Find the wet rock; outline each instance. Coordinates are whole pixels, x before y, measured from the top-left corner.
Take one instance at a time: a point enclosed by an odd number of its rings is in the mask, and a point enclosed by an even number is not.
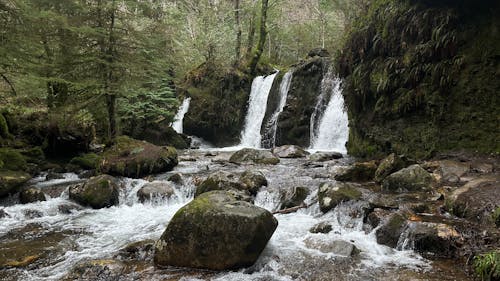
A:
[[[137,191],[138,200],[143,203],[147,201],[151,201],[154,199],[167,199],[171,197],[174,193],[174,188],[169,184],[165,182],[151,182],[147,183]]]
[[[309,191],[306,187],[294,187],[293,189],[286,193],[285,193],[282,204],[281,203],[280,209],[285,209],[295,207],[304,204],[304,200],[306,199],[310,192]]]
[[[379,165],[375,173],[375,181],[380,183],[383,180],[392,173],[397,171],[406,167],[406,162],[404,158],[400,156],[395,156],[397,155],[393,153],[384,159],[382,161]]]
[[[413,165],[406,168],[402,169],[397,172],[393,173],[383,180],[382,187],[386,190],[395,192],[416,191],[420,191],[429,189],[431,187],[432,179],[431,175],[420,166],[418,165]]]
[[[30,175],[24,172],[16,171],[10,171],[6,170],[4,171],[0,171],[0,197],[3,197],[11,193],[12,193],[16,192],[18,187],[22,186],[25,183],[31,179]]]
[[[335,175],[335,180],[340,181],[352,181],[357,182],[368,181],[373,180],[377,166],[374,160],[369,162],[360,162],[356,163],[340,172],[339,174]]]
[[[373,211],[368,214],[366,221],[367,224],[371,226],[372,230],[373,229],[377,227],[392,214],[389,210],[387,210],[379,208],[375,208]]]
[[[400,214],[394,213],[384,221],[382,226],[377,229],[376,233],[377,243],[391,247],[395,248],[402,233],[405,227],[407,222],[405,217]]]
[[[315,249],[321,252],[325,253],[329,253],[340,256],[347,257],[351,257],[356,255],[360,252],[352,243],[341,240],[329,241],[318,240],[311,238],[307,238],[304,242],[308,248]]]
[[[93,170],[97,169],[102,161],[102,157],[94,153],[90,153],[86,154],[83,154],[77,157],[72,158],[70,162],[70,164],[77,166],[79,168],[86,170]]]
[[[139,261],[137,260],[143,261],[152,259],[155,241],[153,240],[143,240],[145,241],[140,241],[132,243],[123,248],[118,251],[117,258],[123,260],[134,260]]]
[[[310,155],[309,159],[310,161],[319,162],[323,162],[332,160],[339,159],[343,158],[343,155],[341,153],[337,152],[317,152],[311,155]]]
[[[74,204],[61,204],[63,205],[59,205],[58,208],[59,212],[63,213],[64,214],[70,214],[75,211],[82,210],[82,208],[80,205]]]
[[[117,137],[115,144],[103,153],[103,160],[99,167],[101,172],[112,175],[136,178],[152,174],[170,171],[178,164],[177,151],[171,147],[160,147],[144,141],[140,141],[129,138],[125,136]]]
[[[175,173],[171,175],[167,178],[167,180],[172,182],[176,184],[181,184],[183,183],[182,174],[179,173]]]
[[[235,190],[246,191],[246,186],[241,183],[235,174],[229,172],[223,171],[219,171],[209,175],[201,184],[197,186],[195,194],[195,198],[203,193],[216,190],[229,190],[233,189]]]
[[[451,173],[446,175],[442,177],[441,178],[441,184],[452,185],[450,186],[455,186],[459,185],[461,180],[460,177],[454,174]]]
[[[272,149],[272,153],[278,157],[283,158],[301,158],[306,157],[309,153],[299,146],[293,145],[283,145],[285,146],[276,147]]]
[[[314,233],[321,233],[326,234],[332,231],[333,230],[332,225],[326,222],[322,222],[318,224],[317,224],[310,229],[309,232]]]
[[[212,191],[201,195],[178,211],[170,222],[167,228],[155,246],[154,263],[160,266],[174,266],[220,270],[231,269],[249,266],[255,262],[271,237],[277,226],[277,221],[270,212],[246,202],[239,201],[225,191]]]
[[[279,158],[273,155],[270,151],[247,148],[245,148],[236,152],[230,157],[229,162],[237,164],[246,164],[250,163],[261,164],[265,164],[274,165],[280,162]]]
[[[95,209],[110,207],[119,203],[119,183],[114,177],[107,175],[103,175],[91,178],[85,183],[72,186],[69,189],[69,198],[84,206],[89,206]]]
[[[362,194],[357,188],[350,184],[337,182],[338,183],[324,183],[319,186],[318,193],[318,198],[319,202],[320,210],[325,213],[334,208],[342,202],[345,202],[353,200],[357,200],[361,198]]]
[[[27,209],[29,210],[24,210],[23,215],[28,219],[38,218],[43,217],[43,213],[37,210],[31,209]]]
[[[492,176],[484,176],[473,180],[452,192],[446,201],[446,206],[448,210],[455,215],[461,217],[476,221],[488,222],[491,214],[496,208],[500,207],[500,182],[498,177]]]
[[[31,187],[20,192],[19,197],[21,203],[24,204],[42,201],[46,201],[45,195],[41,190],[37,188]]]
[[[249,191],[251,195],[256,195],[259,190],[262,186],[267,186],[268,182],[263,173],[259,171],[249,170],[247,170],[241,175],[239,180],[245,187],[245,189]]]
[[[438,166],[437,172],[444,178],[450,175],[451,174],[461,177],[468,173],[470,171],[471,167],[470,163],[467,163],[450,160],[441,160],[443,161],[438,161]]]
[[[11,216],[3,210],[5,209],[0,209],[0,218],[7,218]]]
[[[77,281],[96,280],[117,281],[121,280],[125,272],[125,266],[122,262],[114,260],[92,260],[82,262],[73,267],[67,275],[62,278],[63,281]]]
[[[428,258],[433,257],[449,258],[453,257],[457,249],[457,244],[462,238],[460,234],[451,226],[443,223],[419,222],[409,222],[403,232],[403,237],[409,241],[411,248]]]

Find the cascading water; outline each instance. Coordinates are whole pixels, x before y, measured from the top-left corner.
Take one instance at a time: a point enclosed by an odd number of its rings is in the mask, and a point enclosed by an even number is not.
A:
[[[316,115],[311,118],[311,150],[336,151],[346,153],[345,145],[348,138],[348,119],[347,114],[344,108],[344,100],[342,95],[341,82],[340,78],[334,75],[332,70],[329,70],[323,79],[321,89],[320,97],[324,98],[326,90],[330,92],[330,100],[324,111],[319,119],[319,126],[317,126],[313,119],[318,119]]]
[[[266,125],[265,124],[265,128],[266,134],[269,138],[265,140],[266,144],[265,146],[271,148],[276,145],[276,138],[277,128],[279,116],[282,112],[286,104],[288,93],[291,83],[293,75],[293,71],[291,70],[284,75],[280,85],[279,94],[280,99],[278,106]]]
[[[172,127],[176,132],[180,134],[183,133],[183,120],[186,113],[188,112],[190,104],[191,98],[189,97],[184,99],[180,107],[179,108],[177,113],[174,118],[174,122],[172,123]]]
[[[247,147],[260,148],[261,144],[261,126],[266,112],[268,96],[275,78],[278,72],[268,76],[258,76],[253,80],[250,95],[247,115],[246,115],[244,128],[241,135],[241,142],[240,146]]]

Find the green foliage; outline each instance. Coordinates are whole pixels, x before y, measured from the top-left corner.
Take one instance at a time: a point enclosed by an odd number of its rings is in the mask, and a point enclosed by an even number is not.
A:
[[[26,170],[27,168],[27,163],[25,157],[18,151],[13,149],[7,148],[0,148],[0,159],[3,163],[3,168],[9,170],[15,171]]]
[[[491,252],[487,253],[474,257],[473,265],[476,275],[483,281],[489,281],[500,280],[500,252],[496,251]]]
[[[84,154],[80,156],[72,158],[70,162],[72,164],[77,165],[82,168],[90,170],[97,169],[102,159],[102,157],[94,153],[87,153],[89,154]]]

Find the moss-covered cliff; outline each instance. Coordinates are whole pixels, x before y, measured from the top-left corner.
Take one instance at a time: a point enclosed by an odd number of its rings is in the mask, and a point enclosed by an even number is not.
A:
[[[500,67],[500,5],[498,1],[416,1],[375,0],[371,2],[368,12],[353,25],[337,62],[341,76],[345,79],[344,92],[350,120],[350,135],[348,149],[351,154],[357,156],[372,156],[379,153],[394,152],[407,154],[419,158],[429,157],[438,152],[463,151],[477,153],[500,153],[499,119]]]

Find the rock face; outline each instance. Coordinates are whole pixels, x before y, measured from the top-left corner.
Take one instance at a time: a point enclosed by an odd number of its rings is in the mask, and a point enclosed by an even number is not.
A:
[[[16,189],[28,181],[31,177],[29,174],[23,172],[13,171],[0,171],[0,197],[3,197],[7,195],[16,191]]]
[[[413,165],[403,169],[390,175],[382,181],[382,185],[384,189],[395,192],[414,191],[420,191],[428,189],[431,187],[432,179],[431,175],[420,166],[418,165]]]
[[[285,146],[276,147],[272,149],[272,153],[278,157],[283,158],[299,158],[306,157],[309,153],[302,148],[302,147],[294,145],[283,145]]]
[[[20,192],[19,197],[20,195],[20,201],[22,204],[33,203],[33,202],[46,201],[45,194],[39,189],[33,187],[24,190]]]
[[[389,155],[389,156],[382,160],[377,169],[375,172],[375,176],[374,180],[379,183],[392,173],[404,168],[406,163],[405,162],[401,157],[397,156],[393,153]]]
[[[257,259],[277,227],[277,220],[266,210],[255,206],[247,202],[238,201],[225,191],[212,191],[201,195],[178,211],[170,222],[167,228],[155,246],[154,263],[160,266],[173,266],[221,270],[238,268],[252,265]]]
[[[318,197],[320,209],[323,212],[327,212],[335,207],[342,202],[359,199],[361,197],[362,193],[354,187],[348,184],[342,183],[334,183],[336,184],[328,183],[324,183],[319,186],[318,192]]]
[[[359,162],[354,164],[335,176],[335,180],[340,181],[353,181],[357,182],[373,180],[377,166],[373,160],[369,162]]]
[[[343,158],[343,155],[341,153],[337,152],[317,152],[311,155],[310,155],[309,159],[310,161],[319,162],[329,161],[332,160],[339,159]]]
[[[149,182],[151,183],[146,183],[142,188],[137,191],[137,195],[140,202],[144,203],[145,202],[150,201],[156,198],[161,199],[167,199],[171,197],[174,193],[174,188],[167,183],[163,182]]]
[[[231,163],[242,164],[254,163],[257,164],[268,164],[273,165],[277,164],[281,161],[269,151],[265,150],[260,150],[248,148],[245,148],[236,152],[231,156],[229,160]]]
[[[110,207],[119,203],[119,184],[116,179],[108,175],[103,175],[91,178],[87,182],[69,187],[69,198],[85,206],[89,206],[95,209]]]
[[[447,202],[447,209],[455,215],[476,221],[478,220],[485,222],[490,218],[495,209],[500,207],[500,181],[498,177],[492,176],[483,176],[468,183],[452,192]]]
[[[103,157],[104,158],[99,168],[103,173],[120,176],[136,178],[151,174],[159,173],[169,171],[178,164],[177,153],[173,147],[161,147],[142,141],[135,140],[125,136],[121,136],[116,139],[116,143],[104,152]]]
[[[267,180],[262,172],[258,171],[246,170],[240,177],[240,181],[245,187],[245,189],[249,191],[251,195],[256,195],[258,191],[262,186],[266,186],[268,185],[268,181]]]

